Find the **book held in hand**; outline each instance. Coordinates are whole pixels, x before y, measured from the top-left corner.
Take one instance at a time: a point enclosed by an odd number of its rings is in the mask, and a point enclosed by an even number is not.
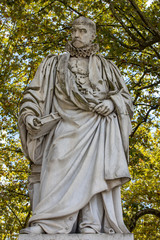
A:
[[[32,133],[32,138],[36,139],[37,138],[38,138],[47,134],[56,127],[57,124],[61,118],[57,112],[53,113],[49,113],[51,114],[38,118],[35,118],[33,121],[35,126],[38,126],[39,128],[39,129]]]

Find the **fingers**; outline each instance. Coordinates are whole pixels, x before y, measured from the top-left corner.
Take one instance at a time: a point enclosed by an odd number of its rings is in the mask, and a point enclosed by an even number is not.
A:
[[[89,109],[90,111],[94,111],[95,103],[89,103]]]
[[[94,111],[98,111],[104,106],[103,103],[101,103],[99,104],[94,107]]]
[[[33,119],[33,122],[34,126],[38,126],[41,125],[41,120],[40,119],[36,117],[36,118]]]
[[[103,115],[109,112],[111,110],[107,107],[109,106],[106,106],[102,103],[98,105],[94,108],[94,111],[102,115]]]
[[[30,126],[25,127],[27,128],[27,130],[31,135],[34,134],[38,133],[38,132],[40,128],[34,128]]]
[[[26,127],[28,132],[29,132],[30,135],[35,135],[39,132],[40,126],[36,127],[30,126],[32,125],[27,125]]]
[[[37,130],[40,128],[40,125],[36,125],[29,123],[28,122],[26,126],[28,129]]]
[[[32,116],[33,117],[28,117],[26,123],[26,128],[30,135],[36,135],[38,133],[41,126],[41,122],[40,118]]]
[[[26,126],[27,129],[30,134],[38,132],[38,130],[39,130],[41,125],[40,124],[36,124],[36,126],[33,121],[31,121],[27,123]]]
[[[111,106],[110,108],[110,105],[106,105],[105,102],[103,102],[95,106],[95,103],[94,105],[90,105],[91,109],[91,111],[96,112],[101,115],[106,116],[110,114],[113,110]]]
[[[106,116],[110,114],[112,112],[110,108],[106,106],[100,106],[95,108],[98,110],[94,111],[101,115]]]
[[[106,116],[110,114],[111,112],[109,108],[107,111],[104,111],[103,115]]]

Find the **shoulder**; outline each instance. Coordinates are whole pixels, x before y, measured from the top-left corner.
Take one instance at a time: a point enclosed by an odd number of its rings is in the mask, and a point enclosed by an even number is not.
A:
[[[53,65],[51,64],[56,64],[58,59],[58,56],[54,54],[48,54],[42,61],[38,68],[38,70],[39,70],[43,72],[46,68],[48,66]]]
[[[65,52],[58,55],[58,60],[69,57],[71,55],[67,52]]]
[[[43,58],[40,65],[38,66],[41,67],[45,65],[47,65],[45,64],[51,61],[57,60],[57,58],[58,56],[54,54],[49,54],[44,58]]]
[[[111,60],[106,58],[102,55],[100,54],[95,55],[98,57],[96,58],[98,58],[103,62],[106,64],[107,64],[111,65],[116,66]]]
[[[69,60],[70,54],[67,52],[65,52],[59,55],[58,56],[58,65],[59,67],[57,68],[61,68],[61,66],[65,67],[64,66]]]
[[[56,60],[58,59],[58,56],[54,54],[49,54],[42,60],[42,64],[43,63],[47,61]]]
[[[113,70],[119,73],[120,73],[119,69],[114,62],[109,59],[106,58],[100,54],[96,55],[101,59],[103,66]]]

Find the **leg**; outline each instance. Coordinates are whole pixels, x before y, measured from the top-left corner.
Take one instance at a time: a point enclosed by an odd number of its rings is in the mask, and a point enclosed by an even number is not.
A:
[[[103,215],[103,208],[101,194],[98,194],[94,196],[85,207],[81,210],[79,222],[79,231],[82,233],[97,233],[101,232],[102,223]]]
[[[129,232],[125,225],[123,221],[123,216],[122,211],[121,200],[120,187],[115,187],[114,189],[107,192],[103,192],[102,195],[105,212],[104,231],[107,232],[109,227],[114,231],[112,232],[121,233],[129,233]]]
[[[20,233],[27,234],[40,234],[44,233],[51,234],[66,234],[75,232],[76,227],[75,227],[77,219],[78,213],[79,212],[77,212],[70,215],[63,217],[52,219],[47,219],[49,220],[43,219],[36,222],[32,222],[31,225],[31,226],[21,230]]]

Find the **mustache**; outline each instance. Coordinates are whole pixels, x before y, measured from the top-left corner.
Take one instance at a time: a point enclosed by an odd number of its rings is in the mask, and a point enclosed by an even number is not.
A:
[[[76,38],[72,40],[72,44],[73,43],[76,41],[81,42],[79,43],[84,43],[82,41]]]

